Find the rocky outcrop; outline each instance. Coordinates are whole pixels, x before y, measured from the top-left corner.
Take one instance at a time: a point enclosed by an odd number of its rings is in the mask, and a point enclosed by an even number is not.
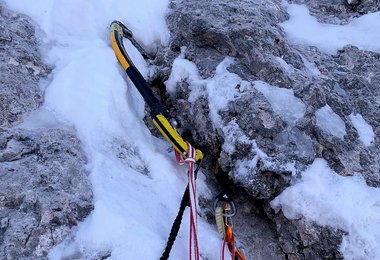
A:
[[[66,129],[41,128],[33,130],[22,129],[17,127],[31,112],[39,107],[43,100],[43,92],[39,85],[51,71],[51,67],[43,63],[38,47],[35,28],[28,17],[11,12],[0,5],[0,61],[1,84],[0,89],[0,259],[45,259],[50,248],[59,243],[69,234],[70,230],[87,216],[93,208],[91,187],[85,167],[86,159],[80,143],[76,136],[74,131]]]
[[[288,2],[290,3],[305,4],[309,9],[312,15],[315,16],[318,21],[321,22],[333,24],[345,24],[349,22],[352,18],[359,17],[364,14],[380,11],[380,1],[378,0],[364,1],[366,0],[322,0],[318,1],[310,0],[289,0]]]
[[[4,6],[0,5],[0,70],[2,74],[0,78],[0,102],[0,127],[10,127],[26,117],[30,112],[39,107],[43,100],[43,93],[39,86],[39,81],[44,78],[50,73],[51,69],[48,65],[44,64],[38,49],[38,42],[35,33],[35,29],[29,18],[23,15],[8,11]]]
[[[0,235],[0,259],[9,259],[37,258],[46,256],[50,248],[64,239],[69,233],[71,228],[84,219],[92,211],[92,192],[84,165],[86,161],[77,138],[73,134],[62,130],[52,129],[37,131],[15,130],[9,131],[0,129],[0,220],[1,224]]]
[[[347,46],[334,55],[323,54],[315,47],[294,46],[288,42],[279,24],[289,18],[285,7],[278,1],[263,0],[259,1],[193,1],[172,1],[171,11],[167,19],[172,37],[169,47],[161,50],[153,63],[161,68],[158,76],[164,81],[169,78],[174,59],[180,55],[195,64],[199,71],[200,79],[195,82],[185,75],[171,89],[166,101],[187,132],[191,132],[192,141],[207,152],[208,157],[204,166],[212,177],[212,164],[218,161],[222,170],[232,178],[233,182],[244,189],[249,195],[241,195],[247,200],[258,200],[270,228],[278,237],[274,252],[281,248],[283,258],[300,259],[342,258],[338,248],[342,240],[343,231],[318,226],[303,219],[289,221],[280,213],[274,213],[268,203],[290,184],[291,177],[301,172],[317,158],[324,158],[339,175],[351,175],[355,172],[361,173],[369,186],[379,186],[379,138],[368,144],[363,143],[351,117],[359,114],[373,128],[376,137],[380,134],[378,107],[379,91],[379,76],[373,72],[379,70],[379,54],[360,50],[352,46]],[[307,4],[321,22],[346,23],[359,14],[343,1],[311,1],[296,1]],[[234,58],[227,72],[241,78],[233,83],[218,80],[220,91],[228,86],[234,97],[227,106],[218,110],[219,121],[215,122],[213,99],[219,92],[210,92],[210,81],[216,80],[219,69],[215,69],[227,56]],[[254,243],[247,234],[260,233],[260,228],[247,227],[244,232],[247,236],[247,244]],[[260,253],[251,251],[252,255],[257,257]],[[364,1],[356,8],[364,8]],[[374,11],[370,8],[361,13]]]

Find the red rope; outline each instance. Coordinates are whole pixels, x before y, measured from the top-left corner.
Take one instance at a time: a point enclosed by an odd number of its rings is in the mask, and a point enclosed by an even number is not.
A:
[[[227,242],[226,243],[226,238],[223,239],[223,240],[221,252],[221,260],[224,260],[225,259],[224,255],[225,251],[225,246]],[[234,243],[234,238],[231,242],[233,250],[231,252],[230,250],[231,259],[234,260],[235,258]]]
[[[184,159],[180,156],[176,150],[175,151],[177,162],[181,165],[186,163],[188,167],[189,194],[190,208],[190,229],[189,250],[189,259],[199,260],[199,250],[198,246],[197,227],[197,211],[196,213],[197,208],[196,185],[194,168],[195,162],[196,150],[188,142],[188,155],[186,159]]]
[[[224,255],[225,249],[226,239],[224,238],[222,243],[221,254],[221,260],[224,260]]]
[[[235,258],[235,247],[234,242],[235,244],[234,240],[234,236],[233,235],[231,243],[232,247],[232,251],[230,251],[232,260],[236,259]]]

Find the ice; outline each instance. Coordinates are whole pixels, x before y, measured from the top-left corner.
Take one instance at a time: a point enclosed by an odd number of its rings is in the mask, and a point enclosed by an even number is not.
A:
[[[295,70],[293,66],[289,64],[281,57],[275,57],[276,60],[289,74],[293,74]]]
[[[373,129],[365,120],[362,116],[363,115],[358,114],[354,115],[355,114],[350,114],[349,117],[352,123],[357,131],[359,135],[360,140],[362,141],[364,145],[368,147],[369,146],[374,142],[375,135]]]
[[[315,64],[306,59],[300,52],[299,54],[301,58],[304,63],[306,70],[307,71],[309,75],[314,76],[319,76],[321,73]]]
[[[317,110],[315,114],[316,116],[316,123],[319,128],[326,132],[343,140],[346,133],[346,129],[344,121],[333,111],[329,105],[325,105],[325,106]]]
[[[261,81],[255,81],[255,88],[264,95],[271,105],[273,111],[281,117],[284,121],[290,125],[294,125],[297,121],[303,117],[306,110],[305,104],[298,98],[294,96],[293,90],[289,89],[281,88],[273,86]]]

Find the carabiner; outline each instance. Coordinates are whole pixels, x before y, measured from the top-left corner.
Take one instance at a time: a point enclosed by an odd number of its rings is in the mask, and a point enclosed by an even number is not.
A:
[[[228,198],[226,194],[221,194],[216,197],[216,198],[213,205],[214,213],[216,209],[221,203],[223,207],[221,208],[226,209],[226,203],[228,207],[228,210],[225,210],[223,214],[223,216],[230,218],[235,216],[237,212],[235,204],[232,200]]]

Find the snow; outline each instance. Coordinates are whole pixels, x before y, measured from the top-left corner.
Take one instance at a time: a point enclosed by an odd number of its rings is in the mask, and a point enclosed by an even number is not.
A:
[[[185,58],[186,47],[181,48],[181,53],[174,61],[172,67],[171,73],[168,80],[165,83],[167,91],[173,96],[176,92],[176,88],[178,83],[185,81],[189,84],[189,87],[191,91],[189,99],[190,102],[195,102],[197,98],[203,94],[207,81],[202,79],[199,74],[198,70],[195,64]]]
[[[248,137],[246,135],[242,130],[235,120],[231,120],[225,127],[224,125],[223,130],[225,139],[222,147],[224,151],[230,154],[231,154],[236,151],[236,149],[235,145],[238,143],[251,145],[253,150],[259,157],[265,159],[269,157],[257,146],[257,145],[255,141]]]
[[[293,66],[292,65],[287,63],[282,57],[275,57],[276,61],[284,68],[287,73],[291,75],[292,74],[294,74],[295,70]]]
[[[315,64],[306,59],[300,52],[298,52],[305,66],[306,70],[310,76],[319,76],[321,73]]]
[[[16,11],[27,14],[35,21],[47,35],[45,39],[50,42],[57,41],[55,45],[66,44],[79,44],[90,40],[101,39],[108,42],[108,25],[114,20],[119,20],[125,23],[133,32],[135,37],[146,46],[155,45],[168,42],[169,38],[169,32],[167,28],[164,15],[167,11],[168,0],[152,1],[144,0],[140,1],[102,0],[95,3],[90,0],[83,0],[79,3],[75,0],[36,0],[31,3],[25,4],[25,0],[6,0],[8,7]]]
[[[340,249],[346,259],[380,259],[380,188],[375,188],[367,186],[363,178],[358,175],[344,177],[337,174],[330,169],[326,161],[322,159],[316,159],[312,165],[302,173],[302,177],[300,181],[294,185],[288,188],[271,202],[271,206],[277,210],[281,209],[286,217],[292,219],[297,219],[302,216],[311,221],[315,221],[318,225],[335,227],[349,232],[344,237]]]
[[[78,136],[82,142],[88,159],[88,168],[93,188],[95,209],[67,240],[53,249],[48,256],[52,259],[72,258],[79,255],[83,259],[93,259],[99,251],[112,251],[111,259],[157,259],[162,253],[187,182],[186,169],[178,166],[174,162],[174,154],[166,154],[167,143],[152,136],[142,121],[144,114],[144,102],[136,89],[125,76],[110,46],[109,37],[109,25],[114,20],[119,20],[125,23],[133,32],[138,41],[153,50],[160,44],[167,44],[169,35],[164,16],[167,11],[169,1],[165,0],[158,1],[102,0],[97,1],[51,0],[41,0],[28,2],[20,0],[7,0],[8,7],[31,16],[40,27],[43,34],[45,59],[55,66],[51,76],[52,80],[46,87],[45,102],[42,108],[34,113],[24,124],[25,128],[53,127],[59,124],[75,128]],[[218,259],[221,237],[214,228],[199,218],[199,231],[200,251],[203,258]],[[188,257],[188,212],[185,212],[183,224],[171,254],[172,259],[184,259]],[[125,45],[135,64],[145,77],[152,70],[135,49],[126,40]],[[199,193],[211,195],[199,177]]]
[[[87,166],[93,187],[95,209],[87,219],[78,226],[70,238],[53,249],[49,255],[51,259],[72,258],[79,255],[82,259],[93,259],[99,251],[112,251],[111,259],[158,259],[162,252],[186,184],[186,170],[173,162],[173,154],[166,154],[167,143],[152,136],[142,121],[144,114],[144,103],[140,95],[123,73],[110,46],[108,27],[113,20],[121,20],[132,30],[137,40],[153,52],[158,45],[168,44],[169,34],[165,21],[169,1],[92,0],[37,0],[28,2],[24,0],[6,0],[7,5],[14,10],[31,16],[40,27],[44,35],[42,47],[47,61],[55,66],[50,83],[46,87],[44,106],[33,113],[21,126],[28,129],[60,127],[68,128],[74,127],[83,144],[89,161]],[[272,207],[283,210],[286,217],[295,218],[302,216],[319,224],[340,228],[348,232],[341,245],[341,250],[347,259],[380,259],[380,189],[368,187],[360,176],[343,177],[334,173],[322,159],[318,159],[303,173],[300,181],[287,189],[271,202]],[[228,153],[234,152],[236,140],[250,143],[256,156],[250,161],[240,161],[239,168],[254,168],[258,160],[267,160],[267,155],[258,148],[254,140],[249,140],[237,130],[238,126],[234,120],[224,127],[218,114],[239,96],[239,91],[252,85],[228,70],[234,59],[227,57],[218,65],[213,76],[207,79],[201,78],[195,64],[185,58],[186,48],[174,62],[170,77],[166,83],[170,93],[175,94],[177,83],[186,79],[191,91],[188,101],[195,102],[200,96],[209,99],[210,113],[214,126],[222,129],[226,137],[223,149]],[[289,4],[288,9],[291,19],[281,24],[290,40],[295,43],[316,46],[323,51],[333,54],[347,44],[353,44],[362,49],[380,52],[380,12],[364,15],[346,25],[319,24],[303,5]],[[257,80],[253,86],[266,97],[275,112],[289,125],[293,125],[304,116],[305,106],[301,100],[295,97],[292,90],[272,86]],[[200,251],[204,259],[218,259],[221,239],[215,228],[199,218],[199,229]],[[343,140],[346,131],[344,121],[327,105],[316,112],[317,125],[323,130]],[[188,212],[185,212],[182,227],[171,254],[171,259],[186,259],[188,250]],[[361,141],[368,147],[374,140],[373,128],[360,115],[350,115],[351,122],[357,130]],[[124,42],[134,62],[145,77],[153,71],[130,43]],[[199,194],[209,197],[213,196],[204,183],[204,176],[200,171],[198,179]],[[320,72],[314,64],[301,57],[311,76],[318,76]],[[278,63],[291,73],[295,69],[278,56]],[[294,164],[285,165],[294,172]]]
[[[228,103],[233,101],[239,96],[238,89],[239,85],[246,85],[250,83],[243,81],[237,74],[231,73],[226,69],[234,62],[232,58],[227,57],[217,66],[214,77],[208,82],[207,87],[208,99],[209,101],[210,117],[214,125],[220,128],[223,127],[222,120],[218,112],[227,109]]]
[[[257,170],[258,163],[260,162],[260,166],[270,171],[272,170],[274,165],[277,170],[279,166],[283,171],[287,171],[295,173],[294,163],[290,162],[280,166],[274,164],[276,164],[271,157],[267,155],[264,151],[260,149],[255,140],[247,136],[237,123],[235,119],[233,119],[225,125],[222,129],[224,136],[224,142],[222,146],[222,150],[229,158],[235,162],[229,174],[232,175],[235,181],[248,183],[252,182],[252,176],[256,174]],[[250,148],[249,154],[249,158],[238,159],[236,160],[234,152],[236,151],[237,147],[243,145]]]
[[[193,103],[197,101],[198,98],[203,97],[207,97],[210,111],[209,114],[215,128],[221,129],[223,125],[219,112],[227,109],[229,103],[239,97],[239,90],[242,90],[250,86],[250,83],[241,79],[237,74],[229,72],[228,68],[234,61],[231,57],[227,57],[216,67],[214,75],[211,77],[206,79],[202,79],[195,64],[185,58],[185,53],[186,49],[182,47],[182,53],[174,60],[172,70],[168,80],[165,82],[170,94],[175,95],[177,84],[185,80],[186,80],[189,85],[190,93],[188,100]]]
[[[45,107],[43,107],[39,109],[34,111],[20,124],[15,126],[15,128],[19,128],[31,130],[34,130],[38,128],[42,127],[46,129],[53,129],[58,128],[69,129],[71,128],[65,125],[64,125],[58,120],[53,112],[54,111],[49,110]]]
[[[297,120],[301,119],[304,115],[306,108],[305,104],[298,98],[294,96],[294,93],[292,89],[288,89],[272,86],[262,81],[255,81],[255,87],[259,92],[263,94],[270,104],[274,112],[280,116],[284,121],[290,125],[294,125]]]
[[[343,140],[345,135],[346,135],[346,129],[344,121],[333,111],[329,105],[325,105],[325,106],[317,110],[315,114],[316,116],[316,125],[321,129],[329,134],[330,134]]]
[[[369,51],[380,52],[380,12],[370,13],[362,16],[353,20],[348,25],[339,25],[319,23],[315,17],[311,16],[306,6],[305,5],[291,4],[285,4],[290,17],[290,19],[280,24],[284,30],[289,40],[294,43],[309,46],[315,46],[320,49],[320,50],[329,54],[334,54],[345,45],[352,45],[356,46],[360,49]]]
[[[360,140],[362,141],[364,145],[368,147],[369,146],[374,142],[375,135],[372,126],[369,125],[362,116],[363,115],[358,114],[354,115],[355,114],[350,114],[349,117],[352,123],[357,131],[359,135]]]

